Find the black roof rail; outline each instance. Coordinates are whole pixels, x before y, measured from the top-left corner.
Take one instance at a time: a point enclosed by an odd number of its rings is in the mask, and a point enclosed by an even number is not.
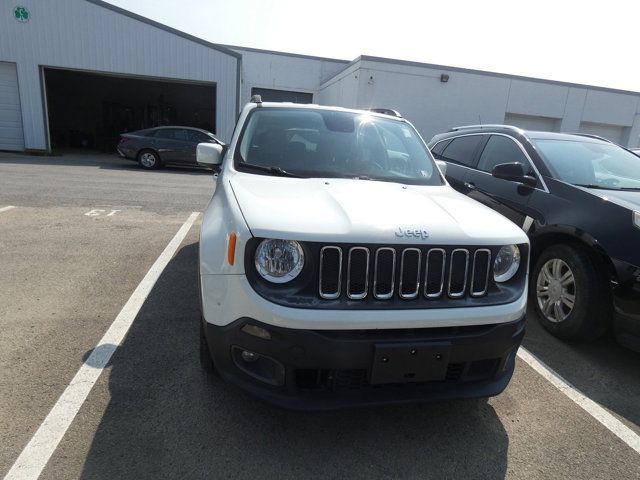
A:
[[[403,118],[401,114],[397,111],[392,109],[384,108],[369,108],[369,111],[376,113],[378,113],[393,116],[399,118]]]
[[[590,138],[601,140],[610,143],[615,143],[610,140],[600,136],[594,134],[582,133],[572,133],[572,135],[580,136]]]
[[[475,125],[467,125],[455,127],[451,128],[450,131],[455,131],[467,129],[479,129],[488,128],[493,129],[498,128],[502,128],[516,131],[520,132],[524,129],[511,125],[501,124],[477,124]]]

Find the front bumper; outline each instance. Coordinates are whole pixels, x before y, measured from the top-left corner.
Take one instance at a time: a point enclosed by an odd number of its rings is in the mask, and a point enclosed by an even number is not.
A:
[[[615,269],[618,282],[616,286],[612,289],[614,313],[614,332],[618,342],[630,349],[640,352],[640,267],[620,260],[612,259]]]
[[[300,409],[329,409],[355,405],[372,405],[421,401],[486,397],[497,395],[505,389],[513,373],[516,353],[524,335],[525,320],[523,315],[519,320],[500,324],[453,327],[384,330],[299,330],[268,325],[250,318],[242,318],[226,326],[217,326],[204,321],[207,345],[220,376],[262,399],[287,408]],[[436,380],[420,382],[406,381],[395,383],[371,385],[371,374],[377,346],[387,344],[412,346],[417,345],[448,345],[448,355],[445,373]],[[243,350],[261,355],[280,365],[283,373],[276,381],[270,383],[247,371],[238,353]],[[260,338],[241,330],[247,323],[269,330],[272,339]]]

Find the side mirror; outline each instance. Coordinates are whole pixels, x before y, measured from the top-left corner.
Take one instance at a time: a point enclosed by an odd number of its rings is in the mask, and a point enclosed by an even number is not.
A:
[[[199,165],[211,168],[221,165],[223,157],[224,148],[222,145],[205,142],[206,143],[198,143],[196,151],[196,160]]]
[[[436,163],[439,169],[443,176],[446,176],[447,168],[447,164],[445,161],[441,160],[436,160]]]
[[[536,186],[537,180],[535,177],[525,174],[524,167],[521,163],[518,162],[499,164],[492,169],[492,176],[496,178],[519,183],[532,188]]]

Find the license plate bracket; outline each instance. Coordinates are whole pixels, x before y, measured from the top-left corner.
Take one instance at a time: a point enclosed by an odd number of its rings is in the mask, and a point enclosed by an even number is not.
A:
[[[436,381],[445,379],[451,351],[451,342],[423,342],[421,343],[384,343],[375,345],[373,362],[370,371],[370,383],[374,385],[400,383]]]

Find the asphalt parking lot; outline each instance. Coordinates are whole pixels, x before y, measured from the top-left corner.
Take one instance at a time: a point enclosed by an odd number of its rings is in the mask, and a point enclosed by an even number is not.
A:
[[[640,478],[640,454],[600,421],[522,359],[518,359],[515,376],[504,394],[486,401],[458,402],[307,413],[285,411],[260,402],[200,370],[198,359],[198,307],[197,280],[198,216],[157,280],[124,338],[53,451],[40,475],[42,479],[109,478],[558,478],[620,479]],[[61,157],[31,157],[0,152],[0,475],[5,477],[49,413],[152,266],[193,212],[202,212],[215,186],[210,172],[173,168],[150,172],[111,155],[68,155]],[[524,347],[590,400],[600,405],[627,429],[627,438],[640,443],[640,355],[624,349],[608,337],[591,344],[564,344],[542,331],[531,312]]]

